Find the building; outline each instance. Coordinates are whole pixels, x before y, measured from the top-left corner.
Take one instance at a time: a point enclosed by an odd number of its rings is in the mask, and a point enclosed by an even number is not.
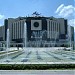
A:
[[[6,26],[1,26],[0,29],[0,47],[2,47],[4,43],[5,35],[4,29],[6,29],[4,27]]]
[[[3,41],[5,36],[3,35],[5,35],[4,32],[4,26],[1,26],[0,29],[0,41]]]
[[[28,17],[23,17],[13,18],[9,18],[4,20],[4,26],[0,27],[0,32],[1,30],[0,36],[1,40],[0,41],[2,41],[4,43],[6,41],[7,35],[7,30],[9,27],[10,37],[10,46],[15,46],[13,47],[18,46],[23,46],[24,44],[24,25],[26,21],[27,29],[27,47],[52,47],[56,46],[60,47],[67,46],[67,44],[69,40],[66,39],[68,39],[67,34],[68,36],[68,27],[67,20],[63,18],[46,17],[41,17],[43,16],[34,15],[36,16]],[[71,34],[72,32],[71,36],[72,34],[72,41],[74,41],[74,27],[72,27]],[[1,34],[2,33],[4,34]]]

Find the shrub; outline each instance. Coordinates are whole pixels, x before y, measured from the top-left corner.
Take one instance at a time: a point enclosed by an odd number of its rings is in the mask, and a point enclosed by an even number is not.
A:
[[[10,64],[0,64],[0,70],[42,70],[55,69],[75,69],[75,64],[12,64],[14,65]]]

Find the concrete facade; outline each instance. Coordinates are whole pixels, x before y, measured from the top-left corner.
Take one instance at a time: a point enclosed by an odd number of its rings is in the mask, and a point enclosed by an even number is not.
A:
[[[19,17],[17,18],[9,18],[4,20],[4,26],[2,27],[0,27],[0,32],[3,32],[3,34],[0,33],[0,37],[3,37],[3,41],[6,41],[6,35],[7,37],[6,31],[7,33],[7,28],[9,28],[10,36],[10,42],[12,42],[15,44],[16,43],[25,43],[23,42],[24,38],[24,25],[26,21],[27,29],[27,45],[33,47],[37,47],[35,46],[40,47],[41,47],[45,46],[43,47],[58,46],[65,46],[66,42],[67,43],[66,39],[69,39],[65,36],[68,35],[68,27],[67,20],[63,18],[46,17]],[[71,32],[72,38],[71,36],[72,40],[73,42],[74,40],[73,41],[74,37],[74,27],[71,27]],[[11,44],[11,43],[9,44],[13,46],[15,46]]]

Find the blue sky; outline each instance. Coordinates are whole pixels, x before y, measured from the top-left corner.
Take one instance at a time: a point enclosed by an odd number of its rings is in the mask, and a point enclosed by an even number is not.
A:
[[[69,24],[70,22],[74,27],[74,20],[75,22],[74,16],[75,8],[74,4],[74,0],[0,0],[0,25],[4,25],[3,24],[4,19],[10,17],[8,18],[12,17],[25,16],[27,16],[29,13],[30,17],[32,13],[36,11],[40,13],[44,16],[53,16],[59,18],[57,17],[62,17],[68,19],[69,20]]]

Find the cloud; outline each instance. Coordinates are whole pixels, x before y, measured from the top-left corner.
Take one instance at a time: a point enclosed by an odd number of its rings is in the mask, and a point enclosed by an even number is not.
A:
[[[4,23],[5,15],[1,14],[0,15],[0,26],[4,25]]]
[[[0,26],[4,25],[4,20],[6,17],[6,16],[0,13]]]
[[[2,19],[6,16],[0,14],[0,19]]]
[[[75,19],[70,19],[72,20],[68,20],[68,25],[73,26],[74,27],[74,31],[75,31]]]
[[[64,17],[70,17],[68,16],[74,15],[75,11],[75,7],[72,5],[65,6],[64,4],[61,4],[57,9],[55,12],[58,16],[62,17],[66,18]]]
[[[60,12],[60,11],[64,6],[64,4],[61,4],[57,9],[55,12],[56,13]]]
[[[68,20],[68,24],[72,26],[75,26],[75,19],[70,19],[72,20]]]

